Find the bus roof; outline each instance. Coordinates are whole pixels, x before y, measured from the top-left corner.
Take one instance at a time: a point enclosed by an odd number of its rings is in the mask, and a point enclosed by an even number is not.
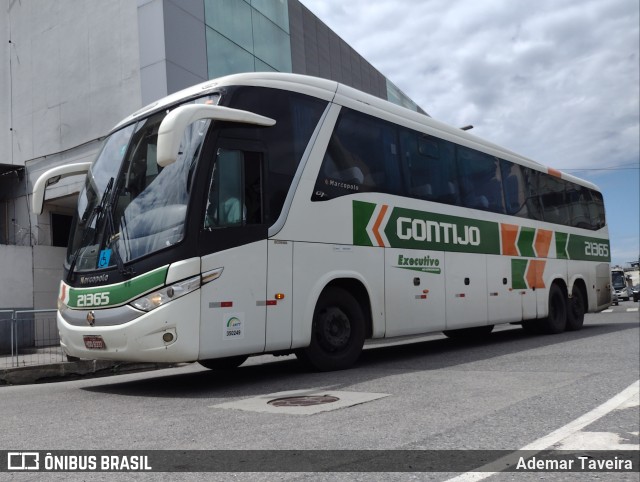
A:
[[[214,93],[221,87],[230,86],[253,86],[268,87],[301,93],[371,114],[407,127],[440,137],[473,148],[485,151],[489,154],[516,162],[530,168],[550,174],[568,181],[599,191],[598,187],[590,182],[546,166],[512,151],[462,130],[436,120],[429,116],[403,107],[335,81],[305,75],[271,72],[252,72],[231,75],[210,80],[190,87],[169,95],[142,108],[116,125],[114,131],[141,118],[180,102]]]

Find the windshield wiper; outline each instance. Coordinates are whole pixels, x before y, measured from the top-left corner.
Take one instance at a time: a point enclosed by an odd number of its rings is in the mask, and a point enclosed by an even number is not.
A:
[[[135,274],[133,267],[125,267],[118,248],[118,242],[121,237],[120,232],[115,233],[115,224],[113,218],[112,207],[112,203],[108,203],[105,207],[106,213],[105,212],[107,223],[105,237],[106,238],[105,247],[113,244],[112,251],[115,257],[117,268],[121,275],[126,276],[131,276]],[[122,242],[125,242],[124,237]]]
[[[92,211],[85,224],[86,227],[80,242],[78,250],[74,254],[69,266],[69,270],[67,274],[67,281],[70,281],[74,272],[74,269],[80,254],[80,252],[86,249],[85,243],[88,239],[89,232],[95,235],[99,226],[98,220],[96,220],[96,229],[92,231],[89,229],[92,222],[98,214],[103,212],[106,206],[112,190],[114,182],[114,177],[111,177],[108,182],[102,197],[100,201]]]

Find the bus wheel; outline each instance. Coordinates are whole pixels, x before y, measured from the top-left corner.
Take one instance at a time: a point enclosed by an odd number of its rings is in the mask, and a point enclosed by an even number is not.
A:
[[[578,286],[574,286],[572,290],[572,296],[568,303],[566,329],[569,331],[576,331],[581,329],[584,322],[585,308],[582,290]]]
[[[454,339],[468,340],[481,339],[488,336],[492,331],[495,325],[487,325],[481,326],[468,328],[451,330],[447,330],[443,331],[443,334],[448,337]]]
[[[327,371],[344,369],[349,367],[358,359],[363,347],[365,335],[364,315],[358,301],[347,291],[338,287],[328,287],[321,295],[315,308],[312,326],[311,342],[309,346],[296,352],[297,357],[315,369],[321,371]]]
[[[567,308],[566,297],[562,289],[559,285],[555,283],[551,285],[549,292],[549,300],[548,317],[544,319],[540,320],[540,328],[542,333],[549,334],[557,334],[562,332],[565,330],[567,323]]]
[[[248,356],[244,355],[235,356],[215,359],[198,360],[198,363],[204,367],[213,370],[227,370],[234,369],[238,367],[247,360]]]

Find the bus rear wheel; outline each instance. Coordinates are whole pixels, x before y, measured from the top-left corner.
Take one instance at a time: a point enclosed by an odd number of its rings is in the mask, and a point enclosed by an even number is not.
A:
[[[567,307],[566,296],[563,289],[559,285],[554,283],[550,286],[549,295],[548,317],[541,320],[539,326],[542,333],[549,334],[557,334],[565,331],[567,324]]]
[[[584,323],[585,309],[584,299],[582,290],[578,286],[574,286],[572,290],[572,295],[568,303],[567,316],[566,329],[569,331],[576,331],[581,329]]]
[[[227,370],[234,369],[238,367],[247,360],[248,356],[244,355],[235,356],[215,359],[198,360],[198,363],[204,367],[213,370]]]
[[[365,335],[365,321],[362,309],[357,300],[347,291],[339,287],[331,286],[324,290],[319,299],[314,312],[310,346],[296,351],[296,356],[302,361],[318,371],[342,370],[354,364],[360,355],[363,347]]]

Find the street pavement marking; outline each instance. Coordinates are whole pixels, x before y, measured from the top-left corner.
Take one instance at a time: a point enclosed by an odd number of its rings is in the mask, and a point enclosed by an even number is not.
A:
[[[640,308],[636,307],[634,308],[626,308],[626,312],[638,312]],[[609,308],[609,309],[604,310],[600,313],[613,313],[614,311],[613,309]]]
[[[587,447],[591,450],[601,450],[614,451],[633,450],[635,451],[640,450],[640,444],[625,443],[625,440],[618,433],[604,432],[583,432],[579,431],[568,437],[554,446],[554,450],[583,451]],[[628,434],[637,436],[637,432],[633,432]]]
[[[605,432],[585,432],[579,431],[562,440],[553,447],[557,450],[585,450],[585,446],[590,450],[614,450],[618,451],[625,450],[640,450],[640,444],[630,444],[617,433]],[[637,392],[616,408],[618,410],[629,409],[631,408],[637,410],[640,405],[640,392]],[[627,432],[627,435],[638,438],[639,432]]]
[[[555,445],[573,435],[577,432],[616,409],[624,409],[635,405],[638,399],[638,394],[640,390],[640,379],[621,392],[599,406],[575,420],[543,437],[521,448],[520,451],[529,451],[540,452]],[[445,482],[476,482],[487,478],[501,472],[485,472],[479,471],[487,468],[492,468],[500,466],[504,467],[516,464],[520,456],[514,452],[471,472],[466,472]],[[586,450],[584,446],[579,450]],[[530,453],[526,455],[534,455]]]

